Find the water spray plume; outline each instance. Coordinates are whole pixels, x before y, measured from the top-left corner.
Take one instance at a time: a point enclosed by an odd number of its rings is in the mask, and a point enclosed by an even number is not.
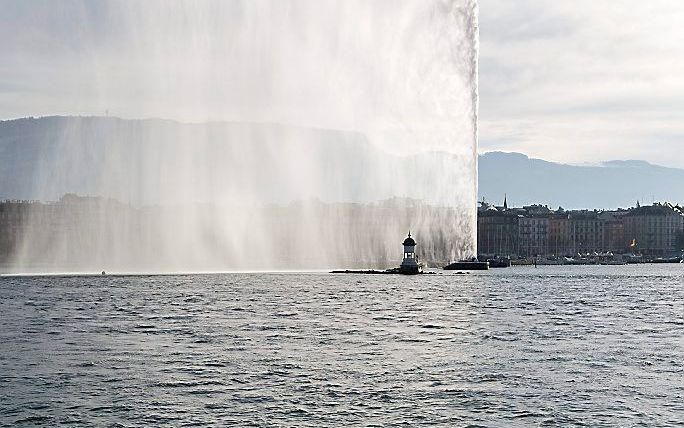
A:
[[[12,270],[171,271],[291,269],[394,265],[402,257],[398,243],[409,228],[421,243],[422,260],[441,262],[474,255],[477,166],[477,2],[468,0],[390,1],[292,1],[219,1],[71,2],[59,5],[78,19],[77,38],[66,28],[48,25],[47,17],[32,22],[34,29],[56,41],[54,60],[80,82],[76,91],[65,98],[61,112],[88,114],[80,117],[51,117],[11,122],[14,130],[37,143],[29,164],[32,185],[12,196],[60,202],[32,210],[12,264]],[[28,42],[24,47],[30,57],[46,54]]]

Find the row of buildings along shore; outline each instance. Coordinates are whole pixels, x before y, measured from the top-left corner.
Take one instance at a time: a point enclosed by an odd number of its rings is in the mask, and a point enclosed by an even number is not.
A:
[[[654,257],[664,257],[681,255],[684,248],[684,208],[670,203],[654,203],[648,206],[637,204],[632,208],[612,210],[565,210],[560,207],[555,211],[544,205],[531,205],[518,208],[509,207],[505,198],[502,206],[496,206],[483,201],[479,203],[477,226],[478,235],[477,242],[479,255],[487,257],[506,257],[515,258],[576,256],[586,254],[612,253],[617,254],[637,254]]]

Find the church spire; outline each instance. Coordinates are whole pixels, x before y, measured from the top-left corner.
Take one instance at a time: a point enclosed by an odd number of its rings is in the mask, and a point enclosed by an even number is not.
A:
[[[503,205],[503,209],[506,210],[508,209],[507,200],[507,194],[505,194],[504,199]]]

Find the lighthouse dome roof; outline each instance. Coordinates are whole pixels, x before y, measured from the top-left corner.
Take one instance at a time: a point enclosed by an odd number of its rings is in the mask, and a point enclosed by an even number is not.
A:
[[[415,246],[416,244],[415,240],[412,238],[410,233],[409,233],[407,238],[403,241],[403,245],[406,246]]]

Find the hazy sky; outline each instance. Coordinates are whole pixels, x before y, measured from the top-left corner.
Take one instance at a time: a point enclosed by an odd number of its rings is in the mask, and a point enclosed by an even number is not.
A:
[[[684,167],[684,79],[684,3],[680,0],[480,0],[480,151],[519,151],[544,159],[577,163],[616,159],[642,159],[666,165]],[[0,1],[0,118],[57,114],[111,114],[125,117],[164,116],[169,102],[156,100],[146,92],[175,85],[152,75],[142,76],[135,86],[116,84],[130,79],[130,61],[141,61],[152,67],[168,67],[168,63],[145,54],[156,40],[166,37],[164,31],[184,24],[169,14],[161,19],[164,25],[150,28],[159,16],[146,16],[144,8],[134,13],[135,21],[100,1]],[[191,82],[215,80],[216,65],[210,62],[198,67],[185,67],[184,61],[206,60],[214,49],[225,49],[199,32],[189,40],[170,40],[182,49],[201,50],[196,58],[175,58],[180,73],[179,92],[199,90],[204,94],[202,99],[223,99],[227,94],[206,84],[196,88]],[[247,100],[254,91],[268,93],[269,88],[251,88],[239,82],[251,80],[237,71],[230,75],[232,92]],[[283,41],[281,28],[274,28],[271,42],[293,46],[299,38],[316,33],[316,24]],[[220,19],[200,7],[192,18],[204,20],[210,25],[230,28],[230,19]],[[212,106],[203,101],[195,105],[184,103],[173,108],[182,113],[202,111],[211,119]],[[264,8],[239,8],[232,15],[257,13],[255,20],[241,26],[263,22]],[[381,104],[342,107],[363,117],[371,109],[384,109]],[[385,32],[360,28],[358,44]],[[337,78],[346,89],[357,77],[338,69]],[[128,25],[127,34],[142,38],[117,39],[120,25]],[[335,46],[313,44],[323,57]],[[298,58],[296,53],[279,61],[308,61],[312,58]],[[83,68],[86,63],[97,72],[84,77]],[[354,96],[362,97],[369,89],[360,86]],[[300,88],[283,88],[284,96]],[[354,60],[353,51],[343,50],[343,54]],[[367,87],[378,88],[378,80],[372,80]],[[374,64],[368,64],[368,72],[378,72]],[[236,47],[236,58],[247,55]],[[316,97],[314,93],[303,93],[308,100]],[[258,66],[265,56],[253,58]],[[268,73],[267,64],[256,68]],[[353,12],[340,19],[354,19]],[[390,37],[381,44],[392,46]],[[413,114],[409,108],[399,114]],[[325,21],[338,18],[324,15]],[[253,39],[243,46],[254,46]],[[395,24],[385,23],[390,31]]]
[[[480,7],[480,137],[480,151],[519,151],[544,159],[576,163],[615,159],[642,159],[670,166],[684,167],[684,2],[680,0],[480,0]]]

